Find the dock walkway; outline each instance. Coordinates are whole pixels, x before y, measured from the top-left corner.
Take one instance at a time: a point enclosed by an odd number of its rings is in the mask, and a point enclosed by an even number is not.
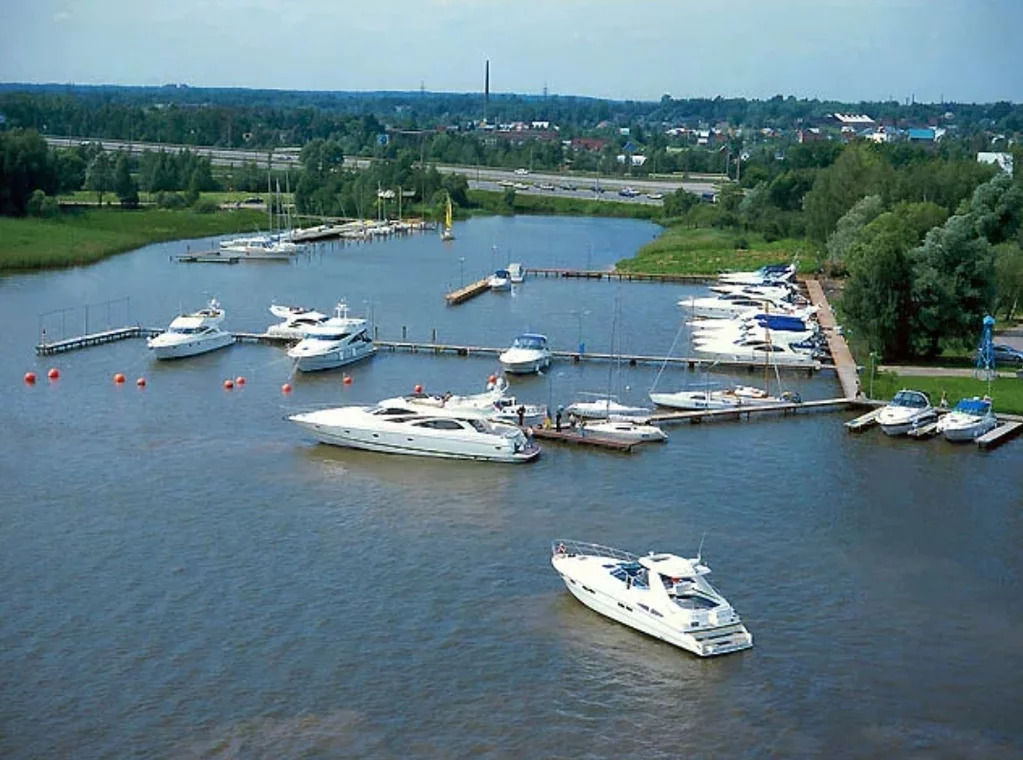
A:
[[[811,302],[817,309],[817,318],[821,329],[825,334],[834,365],[845,396],[849,398],[856,398],[861,394],[856,364],[842,335],[836,331],[837,323],[821,284],[816,278],[807,278],[805,283]]]
[[[561,431],[551,428],[535,427],[530,429],[534,438],[548,440],[562,443],[602,448],[630,453],[636,443],[617,440],[590,434],[581,434],[567,427],[563,427]]]

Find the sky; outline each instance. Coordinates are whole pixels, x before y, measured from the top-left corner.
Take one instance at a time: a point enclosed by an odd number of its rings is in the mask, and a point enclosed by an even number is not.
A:
[[[439,92],[477,92],[483,89],[484,60],[490,59],[492,93],[583,95],[614,99],[655,100],[663,96],[768,98],[777,94],[844,101],[885,100],[928,102],[1023,101],[1023,47],[1015,37],[1023,21],[1023,0],[502,0],[390,0],[378,3],[343,0],[0,0],[0,82],[153,85],[184,82],[192,86],[317,90],[425,90]]]

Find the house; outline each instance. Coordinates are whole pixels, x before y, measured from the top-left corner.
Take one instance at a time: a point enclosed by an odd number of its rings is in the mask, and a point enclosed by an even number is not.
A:
[[[815,127],[810,128],[797,130],[797,141],[801,144],[820,141],[825,139],[825,137],[820,129]]]
[[[576,137],[571,140],[571,146],[573,150],[579,151],[600,152],[607,146],[608,140],[603,138],[587,137]]]
[[[643,166],[648,158],[642,155],[634,155],[618,154],[616,157],[618,164],[625,164],[628,159],[631,166]]]
[[[911,128],[907,130],[907,138],[910,143],[933,143],[935,140],[935,130],[931,128]]]
[[[834,113],[825,117],[827,122],[840,127],[848,126],[858,131],[867,128],[875,127],[877,124],[874,119],[865,114],[850,114]]]
[[[1013,154],[1004,152],[979,152],[977,155],[977,161],[983,163],[995,164],[1003,171],[1012,177],[1013,173]]]

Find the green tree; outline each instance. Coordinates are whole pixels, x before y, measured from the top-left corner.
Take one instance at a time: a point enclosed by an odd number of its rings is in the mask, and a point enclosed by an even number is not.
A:
[[[102,205],[104,194],[112,189],[114,177],[108,154],[104,152],[99,152],[93,158],[87,167],[85,185],[86,189],[97,193],[98,203]]]
[[[817,174],[813,187],[804,197],[804,206],[807,217],[807,232],[812,239],[824,243],[835,228],[836,222],[864,195],[881,194],[890,183],[893,173],[891,167],[869,146],[851,142],[843,151],[833,165]]]
[[[975,339],[983,318],[995,306],[995,283],[993,250],[987,239],[978,235],[976,221],[970,214],[950,217],[943,226],[932,229],[927,235],[922,245],[909,252],[912,269],[912,297],[911,324],[915,351],[926,356],[939,354],[943,344],[967,346]]]
[[[881,214],[884,209],[880,195],[866,196],[855,203],[838,221],[834,232],[828,237],[826,267],[833,274],[843,271],[845,267],[844,263],[846,252],[855,241],[863,228]]]
[[[115,163],[113,183],[113,189],[119,200],[122,208],[137,208],[139,204],[139,197],[137,184],[130,171],[130,160],[126,154],[120,153]]]
[[[1023,249],[1019,240],[998,244],[995,248],[995,270],[998,311],[1009,321],[1013,319],[1023,295]]]
[[[58,187],[57,174],[46,143],[35,131],[16,129],[9,132],[0,132],[0,214],[19,216],[25,215],[28,202],[36,189],[50,195],[56,194]]]
[[[56,167],[58,187],[58,192],[63,193],[73,192],[82,189],[85,180],[86,166],[86,161],[77,150],[57,150],[54,155]]]

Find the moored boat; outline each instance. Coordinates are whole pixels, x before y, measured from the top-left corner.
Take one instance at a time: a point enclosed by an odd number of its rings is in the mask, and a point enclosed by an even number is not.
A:
[[[546,336],[532,333],[525,333],[516,337],[510,347],[499,355],[499,361],[505,372],[513,374],[528,374],[540,372],[550,365],[552,353],[549,348]]]
[[[972,441],[997,426],[998,422],[993,412],[991,400],[986,397],[982,398],[974,397],[961,399],[952,410],[941,417],[937,423],[937,432],[944,435],[945,439],[953,442]]]
[[[311,326],[300,342],[288,350],[287,355],[296,361],[297,369],[304,372],[324,370],[342,367],[372,356],[377,350],[370,335],[368,323],[366,319],[349,317],[347,306],[343,303],[339,303],[335,310],[334,316],[317,325]]]
[[[884,433],[890,436],[904,435],[913,429],[934,421],[938,416],[938,410],[932,406],[926,394],[916,390],[904,389],[899,391],[887,405],[880,410],[877,417],[877,421]]]
[[[225,312],[214,298],[206,307],[197,311],[180,315],[173,320],[166,331],[148,339],[147,344],[158,359],[166,359],[181,358],[200,354],[223,348],[235,342],[234,335],[219,328],[225,317]]]

